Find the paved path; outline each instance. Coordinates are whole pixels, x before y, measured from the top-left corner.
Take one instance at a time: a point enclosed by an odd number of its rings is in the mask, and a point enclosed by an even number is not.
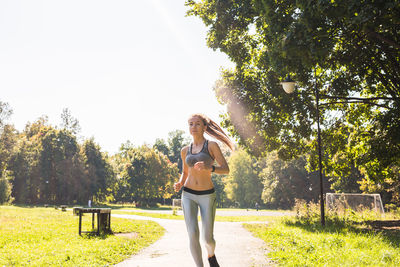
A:
[[[120,267],[124,267],[128,266],[137,267],[167,267],[171,266],[188,267],[195,266],[194,262],[189,251],[188,240],[185,224],[183,220],[171,220],[132,215],[124,215],[114,214],[113,217],[127,218],[138,220],[151,220],[160,224],[166,231],[163,237],[150,246],[128,259],[115,266]],[[267,251],[264,242],[260,239],[254,237],[240,225],[243,223],[225,222],[215,222],[214,235],[217,243],[216,252],[217,259],[222,267],[249,267],[253,266],[257,267],[272,266],[273,264],[267,260],[266,255]],[[203,260],[207,261],[207,257],[204,245],[202,245],[203,255]],[[204,266],[208,266],[208,262],[204,261]]]
[[[278,216],[291,215],[295,214],[291,211],[271,211],[261,210],[257,211],[253,209],[247,210],[223,210],[217,209],[216,211],[216,215],[219,216]],[[164,214],[172,214],[172,210],[144,210],[146,209],[140,210],[127,210],[121,209],[119,210],[115,210],[116,213],[120,211],[129,212],[153,213]],[[179,215],[183,215],[183,213],[181,209],[177,211],[178,216]]]

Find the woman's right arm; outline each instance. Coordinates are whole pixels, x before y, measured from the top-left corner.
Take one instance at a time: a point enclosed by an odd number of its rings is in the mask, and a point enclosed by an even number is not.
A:
[[[178,182],[174,184],[174,188],[177,193],[183,186],[184,185],[188,175],[188,167],[185,161],[187,151],[188,147],[184,147],[181,151],[182,167],[182,173],[180,178]]]

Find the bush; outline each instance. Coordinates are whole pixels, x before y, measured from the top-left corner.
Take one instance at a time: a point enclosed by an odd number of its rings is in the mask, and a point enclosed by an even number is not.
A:
[[[320,214],[320,207],[319,202],[317,203],[311,202],[311,201],[307,203],[307,201],[302,199],[295,199],[294,210],[296,213],[296,218],[300,221],[310,221],[319,218]]]

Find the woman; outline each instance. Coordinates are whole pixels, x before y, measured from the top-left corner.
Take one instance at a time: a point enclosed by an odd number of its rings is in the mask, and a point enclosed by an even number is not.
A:
[[[182,173],[179,182],[174,184],[175,191],[179,191],[183,186],[182,199],[182,206],[186,225],[190,242],[190,249],[195,262],[198,267],[202,267],[203,263],[201,249],[199,241],[198,214],[199,207],[202,224],[202,233],[208,255],[208,260],[211,267],[219,267],[214,253],[215,247],[215,241],[213,235],[213,231],[216,206],[216,197],[214,187],[211,178],[211,173],[224,174],[229,174],[229,167],[217,143],[213,141],[209,141],[205,139],[204,134],[205,133],[226,144],[233,151],[233,144],[221,128],[213,121],[201,114],[193,114],[188,121],[190,134],[193,136],[193,142],[181,150],[181,155],[183,164]],[[213,165],[216,160],[217,165]]]

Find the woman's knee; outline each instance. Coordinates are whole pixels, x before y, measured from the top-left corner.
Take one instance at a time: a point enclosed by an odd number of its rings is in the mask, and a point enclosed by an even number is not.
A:
[[[215,240],[213,236],[211,235],[206,235],[203,237],[204,243],[208,246],[215,246]]]
[[[190,241],[195,240],[199,240],[199,230],[197,229],[189,229],[188,232],[188,234]]]

